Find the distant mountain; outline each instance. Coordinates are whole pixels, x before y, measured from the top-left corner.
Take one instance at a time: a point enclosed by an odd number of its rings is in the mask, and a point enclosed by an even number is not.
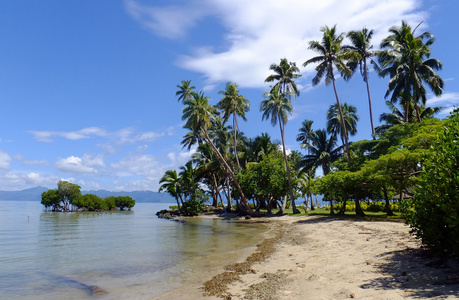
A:
[[[114,192],[103,190],[93,190],[89,191],[82,191],[82,194],[94,194],[102,198],[110,196],[129,196],[137,202],[135,203],[176,203],[175,199],[168,194],[149,191],[118,192]],[[37,187],[19,191],[0,191],[0,200],[23,201],[41,201],[41,194],[50,189],[43,187]]]
[[[0,191],[0,200],[26,201],[41,201],[41,194],[50,189],[43,187],[38,186],[40,187],[36,187],[19,191]]]

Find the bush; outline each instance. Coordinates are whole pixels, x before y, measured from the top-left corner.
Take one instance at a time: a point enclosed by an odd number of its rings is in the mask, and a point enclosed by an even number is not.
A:
[[[423,170],[419,178],[418,184],[415,190],[415,196],[412,207],[405,210],[407,217],[407,221],[413,229],[413,232],[427,245],[433,250],[438,253],[449,256],[459,256],[459,114],[456,113],[445,123],[444,132],[440,134],[437,141],[433,143],[431,149],[425,153],[423,164]]]

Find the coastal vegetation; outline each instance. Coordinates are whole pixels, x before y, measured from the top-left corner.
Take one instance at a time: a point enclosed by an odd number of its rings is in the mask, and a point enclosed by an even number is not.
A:
[[[247,137],[239,129],[237,118],[246,119],[245,114],[250,108],[249,101],[239,93],[236,83],[229,82],[221,93],[223,97],[217,105],[210,105],[211,99],[191,85],[191,81],[182,81],[176,94],[185,106],[183,112],[184,127],[190,131],[183,136],[182,145],[187,148],[195,147],[196,152],[180,173],[169,169],[161,179],[160,191],[168,192],[176,199],[179,210],[199,208],[207,194],[213,206],[230,211],[234,208],[241,214],[256,214],[262,211],[282,213],[291,207],[293,214],[300,214],[294,200],[303,197],[306,212],[314,210],[313,195],[322,195],[324,200],[330,201],[329,214],[335,214],[335,205],[339,216],[352,209],[360,217],[378,210],[384,212],[387,217],[401,214],[419,238],[434,250],[447,255],[458,255],[459,226],[459,177],[457,173],[459,151],[457,147],[459,114],[456,109],[444,121],[434,117],[443,107],[427,107],[427,90],[438,96],[442,95],[444,83],[436,71],[442,69],[442,62],[431,57],[431,46],[434,42],[433,35],[427,32],[416,35],[417,27],[413,28],[403,21],[400,26],[390,27],[388,36],[380,43],[380,50],[375,51],[370,43],[373,31],[366,28],[346,34],[337,32],[337,26],[321,28],[322,40],[309,42],[309,48],[320,54],[305,61],[302,66],[316,65],[312,84],[317,85],[324,79],[326,85],[332,84],[336,102],[330,106],[326,116],[327,127],[315,129],[312,121],[305,119],[296,138],[304,152],[293,151],[287,154],[284,137],[288,118],[295,108],[291,101],[301,94],[295,82],[301,75],[295,63],[284,58],[268,67],[274,73],[264,80],[273,83],[260,105],[263,120],[270,120],[273,126],[279,125],[281,142],[274,142],[267,132],[253,138]],[[335,83],[338,73],[343,80],[350,80],[358,66],[366,85],[371,129],[371,139],[350,142],[349,138],[357,133],[358,114],[355,105],[340,101]],[[390,111],[380,116],[381,126],[374,127],[367,59],[381,78],[389,77],[387,90],[384,96]],[[350,40],[351,45],[345,45],[345,36]],[[232,116],[232,125],[225,124]],[[320,169],[323,176],[315,176]]]
[[[55,212],[84,211],[96,211],[119,210],[130,209],[135,206],[135,200],[128,196],[112,196],[101,198],[93,194],[86,194],[82,195],[80,189],[81,187],[75,184],[62,180],[58,182],[58,189],[52,189],[42,193],[41,198],[42,196],[41,204],[45,205],[45,209]]]

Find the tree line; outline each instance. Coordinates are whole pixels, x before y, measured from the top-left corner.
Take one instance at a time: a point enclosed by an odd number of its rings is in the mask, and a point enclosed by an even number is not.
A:
[[[238,118],[245,120],[251,104],[239,91],[236,83],[228,82],[217,105],[209,105],[210,98],[187,81],[182,81],[175,96],[184,104],[182,119],[188,131],[181,142],[184,148],[196,147],[196,152],[188,163],[179,170],[168,170],[160,180],[160,189],[175,197],[179,209],[192,203],[202,204],[208,194],[214,206],[219,204],[230,212],[233,198],[236,203],[236,209],[242,213],[253,214],[253,210],[278,208],[282,211],[290,204],[294,213],[300,213],[295,204],[295,199],[301,196],[305,197],[306,208],[312,208],[312,194],[323,194],[331,203],[330,213],[334,214],[333,201],[343,203],[340,214],[344,214],[347,201],[354,201],[357,215],[365,215],[359,202],[366,199],[386,201],[385,210],[391,216],[390,199],[397,197],[404,208],[405,215],[420,237],[425,241],[427,233],[423,218],[436,215],[431,213],[420,216],[418,204],[429,202],[420,196],[429,193],[421,183],[426,173],[427,159],[434,156],[432,147],[441,140],[452,143],[455,138],[444,140],[443,136],[450,134],[458,112],[444,120],[434,119],[434,114],[440,111],[442,107],[427,107],[426,98],[428,89],[438,96],[442,94],[444,82],[436,72],[443,67],[440,61],[430,57],[434,36],[428,32],[416,34],[419,25],[413,28],[403,21],[401,25],[390,27],[388,36],[380,43],[380,50],[373,50],[371,39],[374,31],[366,29],[339,34],[335,26],[321,28],[322,40],[309,42],[309,48],[319,54],[303,62],[302,66],[315,65],[316,75],[311,79],[314,86],[325,80],[325,86],[332,85],[336,101],[327,111],[327,128],[314,130],[312,121],[304,120],[296,138],[305,153],[293,152],[286,154],[284,135],[288,117],[293,111],[292,100],[301,94],[294,80],[302,76],[296,64],[284,58],[269,67],[272,72],[264,81],[272,84],[261,103],[262,120],[269,120],[273,126],[279,127],[281,143],[274,143],[266,132],[254,138],[247,138],[238,128]],[[358,69],[363,79],[368,97],[368,111],[372,135],[370,139],[349,143],[349,135],[356,135],[358,118],[356,106],[340,102],[335,82],[337,73],[347,82]],[[380,115],[381,126],[374,127],[368,64],[372,65],[381,78],[389,77],[385,99],[390,112]],[[440,210],[443,216],[455,214],[454,218],[449,217],[448,226],[458,225],[457,212],[459,177],[453,177],[455,195],[450,193],[452,204]],[[321,168],[325,176],[315,177],[317,168]],[[345,36],[350,40],[350,46],[343,43]],[[456,160],[459,152],[450,152]],[[223,201],[222,193],[226,195],[227,203]]]
[[[42,193],[41,198],[42,196],[41,204],[45,205],[45,209],[55,212],[82,211],[99,211],[122,210],[126,209],[129,210],[135,206],[135,200],[128,196],[110,196],[105,198],[101,198],[93,194],[86,194],[82,195],[80,189],[81,187],[75,184],[62,180],[58,182],[58,189],[52,189]]]

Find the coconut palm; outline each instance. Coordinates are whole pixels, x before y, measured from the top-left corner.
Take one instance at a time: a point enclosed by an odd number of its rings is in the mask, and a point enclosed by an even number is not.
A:
[[[341,108],[345,124],[346,125],[342,127],[340,115],[336,104],[330,106],[327,112],[327,130],[328,132],[337,136],[340,136],[344,147],[345,141],[344,133],[353,136],[357,133],[357,123],[359,119],[358,115],[356,114],[357,108],[344,102]],[[346,133],[343,132],[343,127],[346,129]]]
[[[303,63],[304,67],[312,63],[319,63],[315,69],[317,73],[312,80],[314,86],[318,85],[325,75],[325,84],[328,85],[332,82],[335,95],[340,118],[343,129],[345,141],[345,147],[348,160],[352,159],[350,158],[349,148],[344,120],[338,95],[336,88],[334,70],[334,66],[342,74],[344,79],[349,79],[352,74],[352,70],[346,65],[345,60],[348,55],[341,45],[343,38],[343,34],[337,35],[336,29],[336,25],[330,28],[326,26],[322,27],[323,37],[321,42],[317,41],[310,41],[308,48],[320,54],[320,55],[312,58]]]
[[[181,80],[181,85],[177,85],[178,90],[179,89],[176,93],[176,96],[178,96],[178,101],[182,101],[183,102],[192,98],[192,94],[194,93],[195,87],[193,86],[191,86],[191,80],[183,80],[182,82]]]
[[[184,101],[185,107],[183,110],[182,120],[186,120],[184,127],[189,129],[194,132],[201,132],[205,140],[212,148],[219,158],[223,166],[232,179],[234,183],[240,192],[241,198],[246,210],[251,214],[252,210],[248,204],[236,177],[234,173],[226,161],[216,147],[209,136],[208,130],[211,126],[212,121],[215,120],[218,113],[217,109],[209,104],[209,98],[205,96],[202,91],[198,93],[193,93],[192,99]]]
[[[383,77],[390,75],[387,91],[385,95],[387,99],[391,93],[390,101],[395,104],[401,95],[404,106],[405,114],[405,122],[408,122],[408,117],[410,102],[412,102],[416,113],[417,122],[421,121],[419,106],[426,104],[426,90],[424,83],[438,96],[443,93],[443,87],[444,83],[442,79],[435,71],[442,69],[442,63],[436,59],[430,58],[431,51],[430,48],[434,41],[434,37],[429,32],[425,32],[416,37],[414,33],[417,27],[413,30],[404,20],[401,26],[394,26],[389,29],[390,35],[382,41],[381,48],[386,50],[380,52],[378,58],[382,68],[379,73]]]
[[[302,126],[299,130],[300,133],[297,136],[296,141],[302,143],[308,143],[311,136],[314,132],[312,128],[313,121],[311,120],[307,120],[307,119],[302,122]]]
[[[276,86],[281,94],[293,95],[295,97],[300,96],[300,92],[294,81],[294,79],[301,77],[301,74],[299,74],[299,69],[294,62],[288,62],[286,58],[280,59],[280,64],[278,65],[274,63],[270,65],[270,70],[274,71],[274,74],[269,75],[265,80],[265,82],[272,82],[276,81],[273,87],[273,90]]]
[[[167,170],[159,182],[161,184],[158,191],[159,192],[165,191],[166,192],[176,199],[179,210],[181,210],[181,204],[183,205],[182,191],[181,180],[179,176],[178,175],[176,170]]]
[[[273,87],[272,91],[265,94],[266,100],[262,101],[261,106],[261,110],[263,113],[262,120],[269,119],[274,127],[278,122],[280,128],[283,150],[284,160],[285,162],[288,179],[291,201],[293,209],[293,213],[297,214],[301,212],[296,208],[296,207],[291,180],[291,177],[285,145],[285,139],[284,135],[285,131],[285,125],[288,120],[288,114],[292,114],[293,108],[290,100],[285,93],[279,93],[279,87]]]
[[[343,146],[336,147],[336,143],[337,139],[336,135],[332,135],[328,139],[327,132],[324,128],[323,130],[316,130],[313,135],[312,134],[309,143],[303,143],[301,146],[307,150],[309,154],[305,155],[303,158],[303,163],[304,167],[302,173],[306,173],[312,169],[315,170],[319,165],[322,169],[324,176],[330,173],[332,163],[341,157]],[[329,194],[331,205],[331,214],[335,214],[334,213],[332,202],[332,196],[330,191]]]
[[[228,82],[224,91],[221,91],[218,93],[224,95],[217,105],[217,106],[223,113],[223,119],[225,123],[231,115],[233,118],[234,152],[239,172],[241,169],[237,152],[237,133],[238,129],[237,116],[241,117],[245,122],[247,119],[245,113],[249,111],[250,107],[250,103],[244,96],[240,95],[237,88],[237,84]]]
[[[377,134],[381,134],[392,126],[400,124],[405,124],[405,114],[398,109],[393,103],[387,100],[385,105],[392,111],[389,113],[382,113],[380,116],[380,122],[384,122],[385,124],[376,127],[375,130]],[[445,109],[445,107],[426,107],[423,105],[419,106],[420,119],[423,120],[428,118],[432,118],[436,114]],[[416,111],[415,111],[413,103],[410,103],[407,117],[408,123],[412,123],[417,121]]]
[[[198,146],[198,147],[196,152],[192,155],[192,160],[197,166],[198,178],[208,186],[211,191],[213,198],[213,206],[217,208],[218,202],[218,196],[220,199],[223,207],[226,207],[223,203],[222,198],[220,192],[220,186],[219,182],[221,182],[220,178],[223,177],[224,172],[218,159],[209,144],[203,143]]]
[[[369,71],[367,64],[367,59],[369,59],[371,64],[376,65],[376,62],[371,58],[376,56],[377,52],[372,50],[373,46],[369,43],[373,35],[373,30],[369,30],[366,28],[364,28],[360,31],[352,31],[347,34],[347,36],[351,42],[352,46],[344,46],[344,49],[350,50],[352,54],[351,58],[348,63],[349,68],[354,72],[358,65],[359,66],[361,74],[366,85],[369,104],[369,112],[372,134],[373,140],[375,137],[375,132],[373,120],[372,109],[371,97],[368,76]]]

